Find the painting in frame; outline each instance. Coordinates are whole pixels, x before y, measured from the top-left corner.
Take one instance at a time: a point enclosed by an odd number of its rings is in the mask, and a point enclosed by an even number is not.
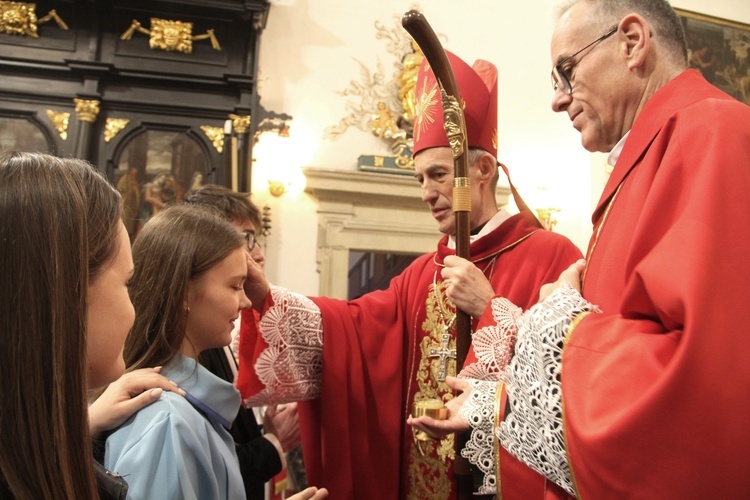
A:
[[[688,45],[688,60],[691,67],[698,69],[709,82],[746,104],[750,104],[750,24],[746,24],[675,8],[683,23]]]
[[[210,172],[210,162],[196,139],[186,132],[169,130],[146,129],[128,139],[117,160],[114,183],[123,198],[123,222],[132,241],[148,219],[167,206],[181,202],[186,192],[204,183],[204,179]]]

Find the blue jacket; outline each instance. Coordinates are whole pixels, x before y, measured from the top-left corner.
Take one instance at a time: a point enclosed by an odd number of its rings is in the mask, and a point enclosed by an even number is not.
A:
[[[104,464],[106,468],[124,476],[129,486],[128,499],[245,499],[245,493],[233,439],[227,428],[236,417],[241,401],[240,395],[233,385],[212,374],[193,359],[179,355],[160,372],[193,396],[187,398],[165,391],[158,401],[140,410],[107,438]]]

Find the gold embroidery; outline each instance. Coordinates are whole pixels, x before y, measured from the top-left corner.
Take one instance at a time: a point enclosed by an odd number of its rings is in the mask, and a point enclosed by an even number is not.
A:
[[[502,500],[501,468],[500,451],[500,442],[497,433],[493,431],[493,455],[495,460],[496,490],[496,500]],[[499,427],[502,417],[501,412],[504,408],[501,408],[501,402],[504,385],[504,382],[499,382],[496,389],[496,395],[494,403],[494,422],[497,424],[493,427]]]
[[[430,351],[437,345],[441,344],[446,325],[452,326],[450,320],[455,314],[455,305],[445,296],[445,283],[439,282],[430,285],[426,302],[425,319],[421,326],[421,331],[425,333],[419,344],[417,357],[419,361],[416,377],[418,389],[414,396],[414,401],[429,399],[440,399],[447,402],[453,397],[451,390],[444,382],[438,381],[441,361],[438,357],[430,357]],[[412,445],[409,460],[409,499],[429,498],[437,500],[449,498],[451,490],[455,447],[453,434],[438,441],[421,441],[420,448]],[[455,375],[456,371],[455,359],[449,358],[445,361],[447,375]],[[448,344],[448,349],[455,349],[455,337],[453,334]]]
[[[409,476],[409,489],[407,497],[408,500],[445,500],[449,498],[451,490],[451,481],[449,473],[452,473],[452,466],[448,466],[441,460],[434,456],[419,457],[420,462],[418,467],[413,460],[410,465]],[[453,441],[451,438],[451,447]]]
[[[457,353],[455,348],[450,349],[450,341],[456,337],[450,333],[457,318],[457,313],[454,306],[452,313],[448,313],[448,299],[445,295],[441,296],[434,291],[438,290],[437,283],[437,277],[438,271],[436,270],[433,275],[433,291],[438,308],[440,322],[443,326],[443,331],[440,335],[440,343],[432,345],[429,350],[428,358],[439,358],[440,362],[437,377],[437,381],[442,382],[446,381],[448,359],[456,359]]]
[[[427,84],[427,80],[424,80],[420,94],[416,103],[416,113],[414,129],[414,139],[419,142],[420,135],[426,131],[435,121],[435,117],[437,110],[438,101],[436,96],[438,92],[437,84],[433,83],[432,87],[428,91]]]
[[[446,384],[438,381],[437,377],[440,371],[440,358],[430,358],[430,348],[441,343],[446,324],[451,325],[450,331],[454,330],[451,320],[455,315],[456,307],[446,296],[444,282],[435,280],[429,285],[427,298],[425,302],[425,318],[420,327],[415,317],[413,328],[415,333],[414,338],[415,358],[409,373],[409,380],[417,380],[417,389],[413,398],[407,397],[405,415],[410,414],[412,402],[427,399],[441,399],[446,402],[454,397]],[[454,437],[452,434],[438,441],[420,441],[421,451],[415,444],[410,447],[408,462],[408,499],[420,499],[441,500],[450,498],[454,471],[455,449]],[[474,260],[475,265],[484,262],[483,271],[491,282],[497,257],[502,253],[511,249],[536,232],[536,230],[523,236],[493,253]],[[447,359],[447,374],[455,376],[456,370],[455,359]],[[455,349],[455,334],[448,344],[448,349]],[[437,263],[437,253],[434,258],[434,262],[438,269],[445,266]],[[408,391],[412,390],[410,385]]]
[[[421,357],[419,368],[417,374],[417,380],[419,389],[414,398],[415,401],[426,399],[442,399],[446,402],[452,398],[451,389],[443,382],[439,382],[441,359],[436,357],[430,357],[432,348],[436,345],[441,345],[444,333],[453,331],[453,325],[451,320],[455,315],[456,307],[445,294],[446,284],[441,281],[433,284],[428,295],[428,301],[426,305],[426,316],[421,329],[427,334],[420,343]],[[447,375],[455,376],[456,370],[455,358],[447,358],[445,364],[445,371]],[[447,347],[451,350],[455,350],[455,336],[452,335]]]

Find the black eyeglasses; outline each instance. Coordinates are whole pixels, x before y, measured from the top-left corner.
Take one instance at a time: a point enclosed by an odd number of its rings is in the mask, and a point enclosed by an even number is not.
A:
[[[580,59],[567,67],[564,67],[565,64],[584,51],[613,35],[618,30],[618,26],[614,26],[604,34],[595,40],[573,54],[563,59],[554,66],[551,73],[552,77],[553,89],[556,91],[561,88],[567,96],[572,94],[572,86],[571,82],[573,69],[580,63]]]
[[[244,231],[243,234],[246,243],[246,247],[248,251],[252,251],[254,249],[256,242],[256,235],[253,233],[248,231]]]

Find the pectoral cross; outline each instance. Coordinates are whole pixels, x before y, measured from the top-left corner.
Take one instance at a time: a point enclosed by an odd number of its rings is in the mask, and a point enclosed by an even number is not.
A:
[[[446,378],[447,362],[449,358],[456,359],[456,350],[449,349],[449,344],[452,337],[448,331],[448,327],[445,327],[446,331],[441,335],[442,341],[439,346],[436,345],[430,348],[429,358],[440,358],[440,363],[437,380],[441,382],[444,382]]]

